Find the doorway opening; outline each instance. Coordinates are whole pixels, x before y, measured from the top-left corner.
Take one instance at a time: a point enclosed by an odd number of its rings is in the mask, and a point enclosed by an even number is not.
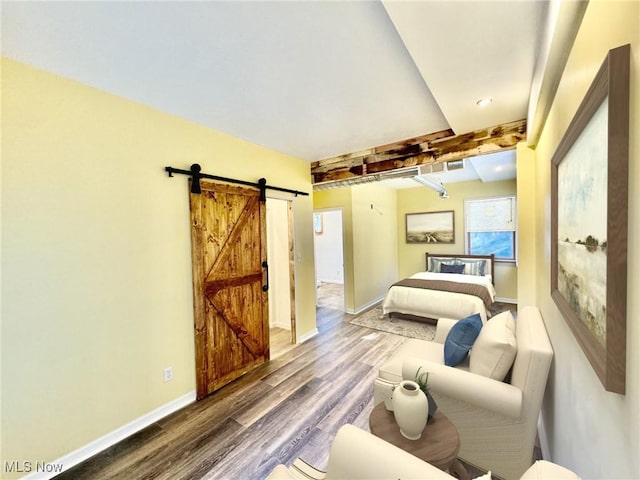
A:
[[[343,213],[341,209],[314,210],[314,248],[316,283],[316,307],[321,308],[328,308],[345,312],[344,258],[343,245]]]
[[[267,245],[267,255],[269,283],[268,297],[269,309],[269,335],[271,360],[291,349],[296,344],[295,299],[295,283],[294,272],[295,264],[293,234],[293,205],[291,200],[268,197],[266,203]]]

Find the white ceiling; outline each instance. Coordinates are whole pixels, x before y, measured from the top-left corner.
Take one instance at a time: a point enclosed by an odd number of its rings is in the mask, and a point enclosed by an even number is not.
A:
[[[512,179],[516,178],[516,154],[515,150],[509,150],[467,158],[463,159],[463,169],[447,170],[445,165],[445,171],[422,175],[446,186],[451,183],[478,180],[485,182],[491,182]],[[422,186],[418,183],[410,178],[395,178],[381,181],[387,187],[395,189],[416,188]]]
[[[527,117],[527,107],[536,57],[549,2],[538,0],[506,1],[393,1],[314,1],[286,2],[267,1],[141,2],[132,1],[96,2],[2,2],[2,51],[3,55],[255,143],[310,161],[352,152],[450,128],[457,134]],[[489,107],[480,110],[474,103],[483,95],[495,99]]]

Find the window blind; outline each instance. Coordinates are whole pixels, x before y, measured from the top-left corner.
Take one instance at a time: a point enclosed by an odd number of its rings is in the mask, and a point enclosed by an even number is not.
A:
[[[465,226],[467,232],[511,231],[516,231],[516,205],[515,196],[503,196],[490,198],[465,201]]]

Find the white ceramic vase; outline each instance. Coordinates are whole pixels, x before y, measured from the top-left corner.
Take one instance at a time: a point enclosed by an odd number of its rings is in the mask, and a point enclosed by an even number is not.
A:
[[[416,440],[420,438],[427,423],[429,406],[428,401],[424,393],[420,390],[419,386],[416,382],[405,380],[400,383],[393,391],[392,400],[394,416],[400,428],[401,434],[406,438],[412,440]]]

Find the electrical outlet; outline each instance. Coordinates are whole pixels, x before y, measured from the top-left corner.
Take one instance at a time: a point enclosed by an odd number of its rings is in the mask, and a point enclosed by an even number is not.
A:
[[[173,368],[171,367],[166,367],[163,372],[163,378],[164,382],[167,382],[173,379]]]

